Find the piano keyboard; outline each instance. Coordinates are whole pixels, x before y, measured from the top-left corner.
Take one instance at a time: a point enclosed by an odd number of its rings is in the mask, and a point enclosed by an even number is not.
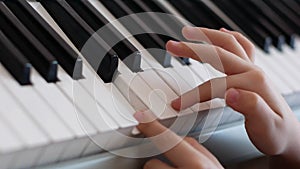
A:
[[[176,118],[188,122],[194,118],[194,125],[183,124],[175,131],[180,134],[187,133],[196,137],[203,131],[212,137],[204,143],[224,164],[245,160],[261,155],[250,142],[243,127],[243,117],[226,106],[224,113],[220,113],[224,106],[224,101],[219,99],[195,105],[179,114],[171,108],[170,102],[182,94],[213,78],[225,76],[207,64],[188,59],[171,57],[165,50],[166,42],[173,39],[183,40],[181,30],[186,24],[217,29],[224,27],[242,32],[255,43],[257,50],[255,63],[263,69],[296,113],[300,115],[299,108],[300,78],[299,74],[300,60],[300,40],[299,36],[300,24],[300,0],[193,0],[189,1],[183,0],[82,0],[78,1],[68,0],[0,0],[0,123],[0,169],[41,167],[50,168],[102,168],[116,168],[116,164],[123,167],[138,168],[142,161],[118,157],[107,152],[113,150],[131,151],[130,147],[139,146],[140,142],[113,134],[117,132],[130,137],[141,137],[132,131],[138,123],[132,116],[137,110],[151,109],[165,126],[171,126]],[[157,15],[144,15],[149,19],[144,21],[142,16],[129,17],[130,23],[121,20],[128,15],[146,12],[157,12]],[[166,22],[158,16],[163,13],[175,15]],[[98,30],[110,23],[102,34]],[[209,108],[215,110],[210,113],[210,120],[207,116]],[[89,48],[87,41],[94,45]],[[166,32],[165,36],[156,32]],[[105,146],[100,148],[96,143]],[[137,30],[142,33],[136,34]]]

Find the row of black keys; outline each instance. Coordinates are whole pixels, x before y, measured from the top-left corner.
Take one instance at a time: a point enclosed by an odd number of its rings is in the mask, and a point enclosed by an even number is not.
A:
[[[64,69],[67,73],[75,79],[82,78],[82,61],[77,55],[60,37],[34,10],[27,2],[20,0],[2,0],[1,5],[0,23],[1,29],[1,50],[7,55],[1,55],[0,58],[2,63],[22,85],[30,83],[30,66],[29,61],[48,82],[55,82],[58,62]],[[88,39],[96,44],[93,50],[82,54],[105,82],[111,82],[114,73],[118,66],[118,56],[134,72],[140,71],[140,56],[138,50],[130,43],[112,26],[106,27],[104,33],[100,34],[101,39],[92,37],[93,33],[108,23],[108,22],[90,3],[84,0],[77,1],[69,0],[64,1],[50,0],[42,0],[41,3],[79,50],[83,49]],[[155,15],[130,17],[128,18],[132,19],[121,22],[133,35],[137,32],[149,32],[135,35],[135,38],[146,48],[155,48],[164,49],[167,41],[175,39],[180,40],[184,39],[181,35],[181,30],[184,25],[174,18],[168,18],[167,24],[162,25],[157,21],[162,19]],[[249,10],[245,9],[252,18],[251,22],[238,22],[242,19],[238,15],[230,15],[244,30],[258,45],[267,51],[271,41],[270,34],[271,34],[279,49],[285,37],[290,45],[293,47],[295,32],[300,29],[291,28],[291,25],[283,24],[276,26],[263,27],[265,31],[261,31],[263,25],[269,25],[265,20],[270,21],[270,15],[263,15],[256,10]],[[190,1],[180,0],[169,0],[181,13],[195,25],[217,29],[224,27],[231,29],[227,24],[202,2],[197,0]],[[168,12],[152,0],[143,1],[137,0],[101,0],[102,4],[117,18],[136,13],[147,12],[156,12],[164,13]],[[214,2],[218,5],[225,11],[231,11],[235,14],[237,5],[244,6],[237,0],[236,4],[228,0],[215,0]],[[158,53],[153,51],[153,57],[166,68],[170,66],[170,56],[165,53]],[[96,55],[100,51],[108,52],[103,56]],[[179,60],[184,64],[190,64],[187,59]],[[279,26],[282,27],[280,36],[276,30]],[[263,19],[254,20],[255,16],[266,17]],[[297,6],[294,5],[293,12],[296,12]],[[161,34],[157,34],[153,32],[161,32]],[[105,42],[101,42],[102,37]]]
[[[288,44],[291,48],[295,47],[295,36],[300,33],[300,4],[299,0],[224,0],[211,0],[223,11],[260,47],[265,51],[268,52],[271,44],[281,51],[284,44]],[[224,24],[220,18],[208,8],[199,0],[169,0],[173,6],[174,6],[187,18],[196,26],[201,26],[206,25],[207,20],[211,21],[210,28],[214,28],[217,29],[221,27],[228,27],[228,25]]]
[[[78,79],[82,78],[82,61],[77,54],[25,0],[2,0],[0,3],[0,34],[1,38],[0,42],[1,52],[0,61],[15,78],[21,84],[30,84],[30,69],[32,64],[47,82],[57,82],[57,75],[58,63],[74,79]],[[140,63],[141,59],[138,51],[117,29],[112,26],[106,27],[105,33],[98,36],[91,36],[98,30],[109,22],[87,1],[59,0],[44,0],[40,2],[76,47],[79,51],[86,47],[90,49],[82,53],[104,82],[111,82],[114,74],[117,69],[119,57],[134,72],[140,71]],[[144,26],[145,20],[142,23],[134,18],[130,22],[129,31],[133,33],[138,28],[142,32],[146,32],[134,36],[146,49],[151,48],[165,49],[165,43],[172,39],[183,40],[180,36],[180,31],[184,25],[180,22],[175,20],[169,21],[173,23],[172,27],[164,28],[166,30],[173,30],[171,34],[159,35],[150,30],[159,27],[156,18],[148,17],[153,19],[152,25]],[[118,17],[130,14],[124,10],[120,10],[119,1],[102,0],[103,3]],[[170,67],[170,57],[166,52],[160,53],[155,52],[153,55],[164,67]],[[188,58],[179,60],[184,64],[189,64]],[[87,41],[92,42],[92,46],[85,47]],[[127,6],[133,7],[129,0]],[[104,56],[99,55],[103,50]],[[152,5],[157,5],[152,2]]]

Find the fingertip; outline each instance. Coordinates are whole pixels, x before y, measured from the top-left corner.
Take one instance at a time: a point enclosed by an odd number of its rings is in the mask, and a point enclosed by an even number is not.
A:
[[[184,26],[182,29],[182,33],[185,33],[191,31],[195,29],[195,27],[189,26]]]
[[[234,105],[238,102],[240,94],[238,90],[233,88],[232,88],[228,90],[227,89],[225,96],[226,103],[230,105]]]
[[[178,111],[180,110],[181,106],[181,99],[179,98],[174,100],[173,100],[171,104],[171,105],[173,108],[174,109]]]
[[[187,39],[192,39],[194,36],[196,32],[195,32],[198,28],[190,26],[185,26],[182,30],[182,32],[183,36]]]
[[[227,32],[227,33],[230,32],[229,30],[225,28],[221,28],[220,31]]]
[[[171,40],[167,42],[166,47],[167,51],[169,52],[174,56],[179,56],[181,54],[182,50],[182,43],[177,41],[176,41]]]
[[[181,44],[182,43],[177,41],[171,40],[169,40],[166,45],[167,47],[180,46]]]
[[[143,118],[144,115],[142,111],[138,111],[140,112],[137,112],[133,115],[135,119],[139,122],[140,122],[144,119]]]

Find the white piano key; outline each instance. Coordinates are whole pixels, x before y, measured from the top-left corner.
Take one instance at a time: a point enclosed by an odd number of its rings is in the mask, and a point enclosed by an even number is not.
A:
[[[176,93],[177,97],[193,89],[193,86],[192,86],[185,81],[175,70],[174,67],[164,68],[148,53],[147,52],[143,52],[143,59],[150,65],[143,64],[143,68],[145,69],[150,68],[154,68],[154,69],[159,76],[166,82],[171,89]],[[206,110],[210,109],[209,108],[209,105],[206,103],[200,103],[202,104],[198,104],[192,107],[192,110],[195,112]],[[198,79],[197,77],[199,85],[200,84],[203,82]],[[192,77],[197,75],[190,75],[191,79]],[[183,114],[183,115],[186,113],[180,113],[179,116]]]
[[[17,152],[13,162],[10,168],[31,168],[35,166],[36,162],[40,157],[41,154],[43,153],[44,147],[37,147],[35,148],[31,148],[22,150]]]
[[[123,94],[125,96],[136,95],[141,100],[142,100],[145,105],[153,112],[157,115],[159,119],[168,119],[174,117],[176,117],[176,114],[174,110],[170,108],[170,107],[163,98],[164,96],[162,93],[152,89],[143,79],[141,75],[131,72],[128,68],[124,63],[120,62],[119,67],[120,74],[115,79],[114,83],[119,89]],[[131,98],[127,98],[132,105],[132,103]]]
[[[9,78],[9,76],[6,71],[6,73],[2,73],[6,78],[7,79],[2,82],[6,85],[9,86],[10,92],[12,92],[15,97],[19,98],[19,99],[21,103],[28,112],[32,118],[36,121],[49,136],[53,142],[57,142],[67,140],[71,138],[71,135],[69,131],[65,126],[61,120],[54,114],[52,109],[51,108],[45,101],[37,92],[33,84],[33,86],[26,86],[20,87],[16,82]],[[1,71],[5,72],[5,70],[1,69]]]
[[[64,161],[72,159],[79,158],[81,155],[83,151],[84,151],[91,141],[89,137],[84,137],[86,138],[80,138],[73,140],[69,143],[69,145],[59,157],[59,161]],[[78,145],[80,145],[83,147],[78,147]],[[52,148],[51,150],[53,151]]]
[[[68,140],[72,138],[72,134],[70,132],[65,126],[61,120],[53,113],[55,112],[47,103],[51,100],[46,100],[44,96],[47,93],[37,93],[42,91],[53,92],[50,90],[44,90],[47,85],[43,84],[43,80],[37,80],[41,77],[33,70],[32,77],[34,83],[35,83],[34,87],[30,86],[23,86],[14,85],[11,81],[9,87],[13,90],[15,97],[20,98],[20,101],[25,108],[33,119],[41,126],[53,141],[53,146],[57,146],[56,156],[47,156],[46,159],[52,162],[61,152],[63,147],[67,146],[67,141],[63,145],[61,144],[57,145],[56,143]],[[35,164],[35,160],[30,161],[28,158],[25,163],[21,158],[19,164],[13,164],[16,166],[20,166],[21,162],[25,166],[30,166]],[[48,98],[51,99],[61,99],[59,98]],[[58,113],[64,113],[63,111]],[[42,153],[46,156],[47,154]],[[42,155],[38,158],[43,157]]]
[[[73,98],[73,104],[75,104],[77,109],[83,113],[83,114],[91,123],[96,129],[100,133],[109,131],[117,129],[119,126],[110,118],[105,110],[99,105],[97,103],[82,86],[80,81],[85,81],[85,79],[80,79],[82,80],[74,81],[72,83],[73,95],[72,100]],[[62,74],[60,77],[62,81],[64,80],[68,80],[69,78],[66,74]]]
[[[39,156],[38,159],[34,162],[35,164],[33,165],[37,166],[47,164],[54,163],[59,161],[60,154],[62,154],[67,146],[69,145],[70,141],[66,142],[67,141],[62,141],[64,142],[54,143],[50,144],[45,147],[43,151]]]
[[[61,80],[56,84],[61,91],[65,94],[72,103],[73,109],[73,111],[68,115],[71,121],[72,118],[73,123],[74,121],[73,127],[76,128],[76,132],[75,133],[78,138],[87,136],[88,135],[93,135],[97,133],[97,132],[92,123],[89,121],[87,119],[83,112],[77,107],[76,106],[73,101],[73,84],[72,86],[73,79],[67,75],[67,74],[63,69],[59,67],[58,72],[58,78]]]
[[[34,96],[23,91],[28,89],[28,87],[20,86],[8,73],[4,68],[0,65],[1,74],[3,78],[2,85],[7,91],[9,91],[8,95],[5,100],[7,104],[13,107],[9,108],[13,111],[6,113],[11,113],[11,115],[18,115],[16,116],[5,116],[11,120],[12,126],[16,126],[16,130],[28,149],[23,150],[17,153],[16,157],[14,159],[14,163],[11,164],[10,168],[32,167],[42,152],[45,144],[47,144],[52,141],[50,135],[46,134],[44,130],[40,132],[39,129],[41,126],[40,124],[34,125],[38,122],[33,119],[29,112],[26,108],[22,103],[22,99],[27,99],[32,100],[34,98],[29,98]],[[13,96],[13,99],[10,97]]]
[[[280,65],[276,59],[279,56],[275,56],[267,55],[260,49],[257,48],[257,55],[262,57],[260,58],[272,69],[273,73],[280,77],[282,81],[284,81],[287,86],[291,87],[293,91],[297,91],[297,88],[299,88],[299,86],[294,78],[284,69],[277,69],[280,68]]]
[[[144,69],[144,71],[139,73],[142,78],[151,86],[151,88],[160,90],[165,94],[166,102],[169,103],[173,100],[177,98],[178,96],[174,91],[170,89],[168,85],[163,81],[161,79],[156,73],[154,70],[156,69],[148,68],[150,69]],[[165,70],[160,70],[163,71]]]
[[[299,70],[296,66],[295,68],[295,62],[291,62],[291,61],[288,57],[290,56],[286,55],[283,55],[288,53],[281,53],[274,48],[271,48],[270,50],[270,54],[272,58],[276,64],[278,70],[283,71],[285,72],[286,76],[290,77],[290,79],[293,79],[295,83],[296,91],[300,91],[300,84],[299,86],[300,81]]]
[[[181,78],[187,82],[192,88],[194,88],[198,86],[204,82],[203,79],[200,79],[199,76],[195,75],[193,71],[186,65],[182,65],[179,61],[174,58],[171,59],[171,64],[176,72],[181,76]]]
[[[73,99],[76,98],[75,103],[81,103],[79,104],[78,105],[79,109],[83,112],[87,119],[91,121],[94,126],[98,131],[99,132],[104,132],[119,128],[118,127],[118,126],[107,114],[100,105],[96,104],[95,103],[94,99],[87,93],[86,89],[85,89],[81,86],[80,81],[84,81],[84,79],[77,81],[73,81],[73,89],[76,89],[76,93],[75,91],[76,96],[74,95]],[[73,49],[79,53],[77,49],[74,46],[69,39],[59,27],[56,23],[40,3],[34,2],[30,2],[31,6],[35,7],[34,8],[54,29]],[[59,78],[62,78],[66,80],[69,78],[64,75],[66,74],[61,74],[63,75]],[[101,113],[102,114],[106,121],[106,123],[104,123],[104,119],[98,117]],[[100,114],[97,114],[97,110],[100,113]],[[88,105],[83,105],[86,104]]]
[[[15,154],[13,153],[7,154],[7,153],[5,154],[0,154],[0,162],[1,160],[0,167],[2,169],[8,169],[10,168],[10,164],[13,163]]]
[[[90,94],[94,96],[98,103],[101,104],[108,113],[113,120],[122,128],[125,128],[134,126],[138,124],[138,123],[133,117],[133,113],[134,115],[135,111],[125,98],[122,95],[115,86],[111,83],[105,84],[99,77],[96,73],[96,72],[91,70],[88,66],[86,62],[85,62],[83,67],[83,71],[85,76],[85,81],[80,81],[81,84],[87,89]]]
[[[115,130],[119,127],[108,115],[103,109],[100,105],[96,104],[95,100],[91,96],[87,91],[90,90],[83,87],[81,82],[75,81],[71,81],[73,80],[64,73],[60,73],[59,72],[59,77],[63,83],[58,83],[58,85],[63,92],[71,99],[73,100],[76,106],[79,118],[83,127],[87,132],[88,136],[96,135],[102,138],[102,140],[109,140],[107,133],[110,131]],[[69,39],[59,27],[43,7],[38,3],[32,3],[31,5],[35,8],[38,13],[52,26],[56,31],[75,51],[79,52]],[[74,150],[78,150],[75,148],[76,144],[71,144],[66,151],[60,158],[64,160],[68,159],[68,157],[74,155]],[[73,89],[77,90],[76,91],[76,96],[74,96]],[[95,132],[95,128],[98,133],[97,135]],[[62,72],[64,71],[61,68],[60,70]],[[74,97],[77,98],[77,100],[74,100]],[[85,81],[83,79],[79,81]],[[102,112],[99,115],[98,112]],[[72,83],[70,86],[70,82]]]
[[[190,90],[192,90],[191,89],[190,85],[183,80],[172,67],[165,68],[160,65],[149,53],[145,52],[143,52],[143,60],[149,65],[143,64],[143,69],[148,69],[152,68],[155,69],[156,72],[168,85],[178,96]]]
[[[295,53],[297,53],[299,57],[300,51],[300,38],[299,35],[296,39],[295,43],[296,42],[295,52],[296,51]]]
[[[6,120],[17,133],[16,133],[22,140],[26,145],[27,147],[31,147],[40,146],[48,144],[50,140],[49,140],[48,136],[44,133],[36,123],[37,122],[33,121],[29,115],[27,115],[25,110],[23,110],[23,107],[19,106],[18,102],[18,98],[14,97],[9,93],[9,89],[7,88],[1,83],[7,79],[4,79],[0,81],[0,89],[1,95],[0,99],[2,106],[0,106],[1,117]],[[0,68],[0,69],[4,70],[5,69]],[[3,66],[1,65],[0,65],[1,68]]]
[[[174,91],[177,90],[177,93],[183,94],[183,93],[188,91],[188,89],[180,89],[181,92],[178,92],[178,86],[173,86],[177,84],[174,84],[170,85],[172,80],[166,73],[169,73],[175,77],[176,75],[177,77],[179,76],[168,68],[167,68],[163,70],[167,72],[165,73],[160,72],[162,71],[156,70],[156,73],[160,75],[160,76],[164,81],[166,83],[170,86],[168,87],[174,90]],[[149,66],[148,64],[152,65],[150,66],[154,68],[154,64],[160,64],[156,61],[152,61],[152,56],[151,56],[151,60],[147,60],[146,58],[148,56],[150,56],[149,53],[144,51],[145,50],[142,46],[136,39],[132,38],[130,38],[129,41],[136,47],[141,51],[144,53],[142,54],[146,56],[141,59],[146,61],[144,62],[142,62],[142,68],[148,68]],[[107,19],[112,21],[116,19],[100,2],[92,0],[89,0],[89,1],[98,11],[104,15]],[[117,22],[113,22],[112,24],[114,25],[122,32],[124,36],[129,37],[131,36],[129,32],[123,26]],[[196,77],[188,79],[188,81],[191,81],[191,79],[196,79],[198,83],[202,82],[197,76]],[[184,86],[180,86],[180,88],[183,88],[187,86],[188,85],[182,85]],[[201,106],[199,107],[203,108],[206,106]],[[177,63],[178,61],[177,60],[173,58]],[[160,68],[162,68],[161,65]],[[193,74],[190,75],[193,76]],[[186,77],[186,76],[187,75],[183,76]],[[151,63],[148,62],[150,61]],[[146,64],[144,63],[147,62]]]
[[[1,160],[1,156],[23,149],[25,146],[24,142],[21,141],[20,138],[17,137],[17,133],[15,133],[15,131],[11,129],[8,123],[3,120],[5,119],[0,119],[0,154],[0,158]],[[2,161],[0,164],[1,167],[2,163]]]
[[[90,142],[90,143],[81,155],[83,157],[84,157],[94,154],[101,153],[103,150],[101,147],[93,142]]]
[[[193,59],[190,59],[191,66],[190,64],[189,67],[193,70],[195,74],[201,75],[200,77],[204,82],[209,80],[213,78],[209,71],[208,70],[204,65]]]
[[[258,54],[256,57],[255,65],[256,63],[267,75],[274,83],[274,86],[278,89],[281,94],[286,95],[293,93],[292,87],[291,89],[288,85],[287,86],[281,78],[275,74],[269,66],[269,64],[265,63],[264,59],[260,58],[263,57],[265,57]]]
[[[78,140],[77,137],[86,137],[87,134],[84,129],[82,129],[80,125],[80,121],[77,117],[74,105],[71,102],[58,88],[55,84],[47,83],[37,75],[37,72],[33,71],[33,76],[32,80],[35,86],[38,91],[43,97],[52,107],[56,112],[57,116],[59,116],[71,131],[72,136],[71,140]],[[64,142],[47,147],[45,151],[37,163],[38,165],[52,163],[58,161],[60,156],[59,155],[63,153],[66,154],[64,147],[70,147],[70,142]],[[76,145],[76,153],[74,148],[72,154],[69,157],[79,156],[84,149],[89,140],[84,140],[87,142],[84,144],[78,141]],[[61,73],[66,73],[64,72],[58,72]]]
[[[85,137],[87,134],[91,134],[91,135],[96,133],[96,130],[90,125],[89,124],[84,116],[82,116],[82,112],[78,111],[76,111],[76,107],[73,103],[72,84],[72,80],[71,78],[67,79],[62,78],[61,81],[57,82],[55,87],[59,90],[55,92],[63,92],[58,95],[62,95],[59,97],[68,97],[63,99],[64,101],[64,106],[60,109],[64,109],[64,111],[61,110],[62,114],[63,114],[61,118],[67,123],[74,133],[77,138]],[[62,77],[61,73],[65,75],[62,76],[68,76],[65,71],[61,69],[63,68],[59,68],[58,74],[58,78]],[[82,125],[81,123],[83,123],[83,127]]]
[[[284,55],[282,56],[286,58],[284,59],[289,59],[287,60],[295,65],[295,67],[299,68],[300,66],[300,58],[299,60],[300,53],[297,53],[297,50],[294,50],[289,47],[289,46],[285,45],[286,46],[283,46]]]
[[[48,83],[41,78],[38,73],[34,70],[32,70],[32,74],[31,76],[34,87],[40,95],[51,107],[54,111],[53,111],[61,120],[66,126],[68,129],[70,131],[65,133],[71,138],[69,139],[73,139],[75,136],[73,129],[73,124],[76,122],[73,122],[69,121],[68,112],[73,111],[72,107],[73,107],[63,94],[57,88],[54,83]]]

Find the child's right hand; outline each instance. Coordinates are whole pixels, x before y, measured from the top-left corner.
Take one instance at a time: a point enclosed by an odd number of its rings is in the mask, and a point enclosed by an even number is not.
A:
[[[273,86],[273,84],[267,77],[262,70],[253,64],[255,47],[249,40],[239,33],[221,29],[221,31],[202,28],[194,28],[188,27],[183,30],[184,35],[188,40],[199,41],[205,41],[203,34],[211,40],[211,44],[200,44],[180,42],[174,42],[172,41],[167,44],[167,48],[173,55],[178,56],[191,58],[203,62],[202,57],[208,63],[228,75],[225,79],[227,84],[227,89],[226,93],[221,91],[216,96],[211,96],[211,82],[207,82],[201,85],[196,89],[188,92],[179,98],[173,101],[172,106],[178,110],[187,108],[198,102],[202,102],[210,100],[216,97],[225,98],[228,105],[245,116],[245,124],[248,135],[254,145],[262,152],[268,155],[279,157],[278,159],[287,159],[300,164],[300,126],[298,121],[294,114],[287,104],[284,99]],[[220,69],[214,59],[210,59],[216,50],[224,67],[224,71]],[[196,95],[195,92],[199,92],[201,98],[193,98]],[[180,98],[192,98],[187,101]],[[221,79],[213,79],[215,82]]]

